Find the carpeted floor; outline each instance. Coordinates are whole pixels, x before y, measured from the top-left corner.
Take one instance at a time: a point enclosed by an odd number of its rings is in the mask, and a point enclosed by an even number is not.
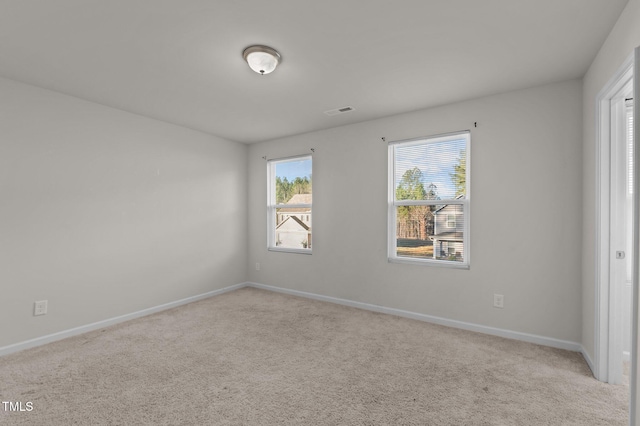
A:
[[[32,402],[33,411],[5,412],[0,405],[0,423],[19,425],[183,424],[190,425],[617,425],[627,424],[628,388],[597,382],[579,354],[286,295],[250,288],[246,288],[101,330],[0,358],[0,400]]]

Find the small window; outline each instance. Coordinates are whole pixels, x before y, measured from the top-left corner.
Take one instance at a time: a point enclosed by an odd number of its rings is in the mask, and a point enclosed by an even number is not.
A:
[[[444,265],[455,267],[469,267],[469,155],[470,135],[468,131],[459,133],[389,143],[389,226],[389,261]]]
[[[311,254],[312,196],[312,156],[304,156],[292,158],[268,161],[268,250],[283,251]]]
[[[456,228],[456,216],[452,214],[448,214],[450,215],[447,215],[447,220],[446,224],[447,228]]]

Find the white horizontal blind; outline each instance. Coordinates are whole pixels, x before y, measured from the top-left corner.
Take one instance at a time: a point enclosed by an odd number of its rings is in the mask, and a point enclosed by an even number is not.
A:
[[[634,169],[634,138],[633,134],[634,106],[634,99],[625,99],[625,127],[627,150],[626,172],[627,178],[627,197],[626,226],[627,232],[631,233],[633,228],[633,191]],[[633,270],[633,263],[630,261],[626,261],[626,282],[628,287],[632,284]],[[632,238],[626,238],[626,248],[627,258],[633,259],[633,243]]]
[[[312,245],[312,156],[304,156],[286,159],[268,161],[268,248],[271,250],[310,253]]]
[[[412,261],[426,263],[436,263],[454,266],[469,266],[468,242],[469,214],[469,149],[470,135],[468,131],[453,134],[389,143],[390,168],[389,173],[389,260]]]
[[[627,155],[628,161],[627,167],[628,185],[628,194],[632,196],[633,190],[633,151],[634,147],[633,140],[633,99],[627,99],[625,103],[626,111],[626,117],[627,143],[628,151]]]

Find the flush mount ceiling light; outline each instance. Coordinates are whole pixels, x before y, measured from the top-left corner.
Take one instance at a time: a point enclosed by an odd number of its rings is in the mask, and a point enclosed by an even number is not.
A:
[[[276,66],[280,63],[282,59],[280,54],[274,49],[270,47],[262,45],[254,45],[246,48],[243,52],[243,57],[253,71],[262,75],[268,74],[275,70]]]

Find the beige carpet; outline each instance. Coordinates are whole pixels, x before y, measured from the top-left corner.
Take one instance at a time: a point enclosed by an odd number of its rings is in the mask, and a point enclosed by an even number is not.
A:
[[[246,288],[126,323],[0,358],[0,396],[3,401],[33,402],[32,412],[4,412],[0,405],[0,423],[15,425],[127,424],[242,425],[626,425],[628,405],[626,387],[603,384],[595,380],[579,354],[276,293]]]

